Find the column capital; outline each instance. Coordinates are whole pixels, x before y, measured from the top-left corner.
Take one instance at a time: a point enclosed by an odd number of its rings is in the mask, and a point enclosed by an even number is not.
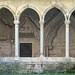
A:
[[[20,23],[17,19],[16,21],[15,19],[14,24],[18,25]]]
[[[68,19],[66,22],[65,20],[65,24],[68,24],[69,26],[70,22]]]
[[[45,21],[41,20],[39,22],[40,24],[44,24]]]
[[[15,16],[14,20],[14,24],[18,24],[17,25],[20,23],[19,18]]]
[[[70,14],[69,13],[65,13],[65,16],[70,16]]]

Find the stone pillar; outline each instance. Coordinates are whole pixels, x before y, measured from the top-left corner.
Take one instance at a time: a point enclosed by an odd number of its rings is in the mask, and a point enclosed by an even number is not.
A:
[[[15,27],[15,57],[19,57],[19,20],[16,16],[14,21]]]
[[[69,27],[70,21],[68,19],[66,22],[65,20],[66,28],[66,57],[69,57]]]
[[[40,23],[40,57],[43,57],[44,55],[44,21],[39,21]]]

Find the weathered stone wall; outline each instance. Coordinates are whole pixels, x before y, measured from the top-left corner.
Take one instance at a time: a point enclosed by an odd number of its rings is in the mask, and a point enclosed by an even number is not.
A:
[[[12,50],[11,47],[10,43],[5,41],[6,42],[3,41],[2,43],[0,40],[0,57],[14,57],[15,53],[15,48],[14,47],[16,46],[12,45]]]
[[[15,39],[11,40],[11,37],[13,37],[15,35],[11,34],[13,33],[13,30],[12,33],[11,33],[10,32],[9,26],[8,28],[6,25],[5,25],[0,21],[0,57],[10,57],[15,56],[15,46],[14,42],[15,44],[14,40]],[[13,35],[13,36],[11,36],[12,35]]]
[[[0,74],[62,74],[60,73],[65,74],[66,74],[70,73],[75,74],[75,70],[71,68],[75,67],[75,64],[73,63],[57,63],[43,64],[28,64],[20,62],[10,62],[8,63],[4,62],[0,62]],[[69,71],[67,70],[72,69]]]
[[[57,34],[54,40],[53,41],[52,46],[53,44],[53,49],[49,51],[50,54],[49,55],[53,57],[55,56],[58,57],[65,57],[65,25],[63,24],[59,29],[57,32]]]
[[[75,57],[75,30],[70,24],[70,49],[69,53],[70,51],[70,56],[73,57]]]

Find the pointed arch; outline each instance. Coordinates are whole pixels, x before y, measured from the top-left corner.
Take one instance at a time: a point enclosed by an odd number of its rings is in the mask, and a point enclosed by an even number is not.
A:
[[[70,9],[66,9],[69,11],[70,17],[70,19],[72,14],[75,10],[75,5],[73,4],[68,8]]]
[[[50,51],[50,50],[55,50],[53,49],[55,47],[53,46],[53,42],[55,38],[57,36],[57,32],[63,23],[64,24],[64,21],[65,21],[65,16],[64,16],[65,15],[65,11],[60,7],[58,5],[55,4],[56,5],[50,6],[44,11],[44,14],[43,14],[43,19],[45,21],[45,24],[44,24],[44,31],[45,31],[45,34],[44,34],[44,43],[45,45],[44,45],[45,46],[45,51],[47,53],[46,55],[49,56],[49,52],[48,51]],[[47,51],[47,52],[46,51]]]
[[[35,5],[27,4],[26,6],[25,3],[21,5],[18,7],[16,14],[18,15],[19,19],[21,14],[25,9],[29,8],[34,10],[34,12],[35,10],[38,15],[40,20],[40,14],[41,16],[40,11]]]
[[[9,3],[0,3],[0,9],[4,8],[8,9],[12,14],[14,18],[15,16],[16,8],[12,5]]]
[[[47,12],[53,8],[57,8],[59,10],[63,13],[63,15],[66,13],[64,9],[62,9],[59,5],[55,4],[54,5],[48,6],[44,11],[42,17],[43,21],[45,18],[45,14],[46,16]]]

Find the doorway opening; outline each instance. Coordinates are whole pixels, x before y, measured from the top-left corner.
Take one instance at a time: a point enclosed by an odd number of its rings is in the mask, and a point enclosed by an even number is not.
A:
[[[20,57],[32,57],[32,43],[20,43]]]

